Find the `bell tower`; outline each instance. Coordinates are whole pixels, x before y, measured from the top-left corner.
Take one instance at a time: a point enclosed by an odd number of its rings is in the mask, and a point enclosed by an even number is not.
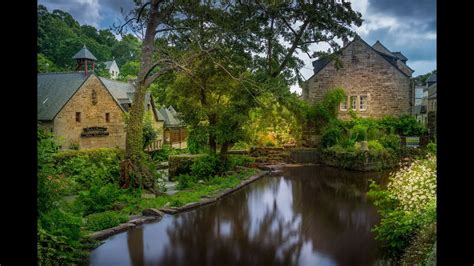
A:
[[[87,48],[85,44],[84,44],[83,48],[73,56],[73,59],[75,59],[77,63],[76,71],[81,71],[82,69],[85,73],[85,75],[87,75],[88,67],[89,64],[91,64],[92,70],[93,72],[95,67],[95,61],[96,63],[97,59]]]

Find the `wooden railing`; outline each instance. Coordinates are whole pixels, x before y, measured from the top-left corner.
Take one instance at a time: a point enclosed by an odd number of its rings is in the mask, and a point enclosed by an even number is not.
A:
[[[162,148],[162,141],[163,140],[160,139],[156,140],[149,144],[144,150],[148,152],[154,151],[158,150]]]

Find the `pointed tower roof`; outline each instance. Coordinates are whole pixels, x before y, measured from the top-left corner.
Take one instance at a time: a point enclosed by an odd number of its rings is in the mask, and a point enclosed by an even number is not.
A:
[[[73,59],[83,59],[94,60],[96,61],[97,59],[87,48],[85,44],[84,44],[83,48],[73,56]]]

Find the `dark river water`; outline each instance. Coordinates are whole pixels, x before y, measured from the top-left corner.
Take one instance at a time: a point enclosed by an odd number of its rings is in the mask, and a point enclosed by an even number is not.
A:
[[[191,211],[175,215],[165,215],[161,221],[140,226],[129,231],[111,237],[90,254],[89,263],[93,265],[289,265],[374,265],[380,263],[377,243],[370,229],[379,219],[375,207],[367,200],[366,195],[370,179],[385,183],[387,173],[366,173],[346,171],[324,166],[285,167],[280,173],[262,178],[213,204]]]

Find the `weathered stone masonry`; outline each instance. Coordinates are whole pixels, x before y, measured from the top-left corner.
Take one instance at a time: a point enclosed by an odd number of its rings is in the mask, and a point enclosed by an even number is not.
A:
[[[388,115],[398,115],[411,113],[412,89],[411,72],[405,65],[400,68],[398,68],[393,65],[360,38],[356,38],[353,42],[349,43],[342,51],[341,59],[343,67],[336,70],[335,61],[331,61],[307,81],[303,90],[303,99],[312,103],[320,101],[324,96],[328,90],[339,87],[344,89],[348,97],[348,110],[350,109],[349,97],[353,95],[356,96],[366,95],[368,99],[368,105],[365,111],[359,110],[359,100],[356,112],[362,117],[369,117],[378,118]],[[343,119],[349,119],[349,111],[340,111],[338,116]]]
[[[117,147],[123,149],[125,148],[125,132],[124,113],[118,104],[96,76],[92,74],[85,82],[71,99],[67,103],[58,114],[54,122],[53,132],[58,136],[63,138],[63,145],[66,149],[71,143],[75,143],[79,144],[80,148],[86,148],[107,147],[112,148]],[[84,127],[107,127],[108,136],[80,137]],[[91,93],[95,90],[97,97],[97,103],[93,105]],[[76,112],[81,112],[81,122],[76,122]],[[109,113],[109,122],[106,122],[106,113]]]

